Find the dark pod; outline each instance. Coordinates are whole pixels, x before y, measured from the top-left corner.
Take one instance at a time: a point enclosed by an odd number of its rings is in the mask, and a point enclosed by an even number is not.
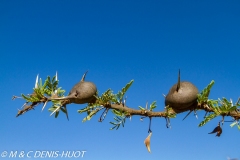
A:
[[[169,91],[165,99],[165,106],[169,106],[170,107],[177,112],[180,112],[189,109],[191,109],[192,106],[197,103],[197,99],[198,89],[192,83],[184,81],[182,82],[180,82],[180,70],[179,72],[178,79],[178,83],[172,86],[172,87]]]
[[[222,133],[222,129],[220,125],[220,123],[218,123],[218,126],[214,128],[214,130],[208,134],[218,133],[215,135],[219,137],[220,137],[220,136]]]
[[[80,82],[75,85],[70,91],[68,96],[60,98],[54,98],[51,100],[69,100],[71,104],[72,103],[80,104],[89,103],[94,103],[96,101],[96,97],[95,97],[97,90],[97,89],[94,83],[90,82],[88,82],[84,81],[85,77],[87,73],[87,71],[83,76]]]

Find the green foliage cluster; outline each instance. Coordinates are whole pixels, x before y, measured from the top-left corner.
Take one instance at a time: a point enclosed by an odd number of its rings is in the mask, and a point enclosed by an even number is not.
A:
[[[105,92],[99,97],[97,97],[98,101],[97,102],[98,104],[102,104],[111,103],[120,104],[124,103],[123,100],[123,98],[128,89],[130,88],[134,81],[132,79],[130,82],[126,84],[126,86],[122,88],[123,89],[116,94],[113,94],[113,91],[110,89],[109,89]]]
[[[237,110],[240,105],[238,102],[235,104],[233,104],[232,100],[228,101],[224,96],[222,99],[215,100],[209,99],[209,94],[212,87],[214,83],[214,81],[211,81],[209,85],[205,88],[203,90],[199,95],[198,93],[198,103],[199,103],[206,106],[210,109],[214,111],[213,112],[206,116],[203,121],[199,124],[199,128],[200,127],[204,125],[208,122],[216,117],[221,116],[223,117],[222,122],[223,124],[224,120],[224,116],[228,115],[231,112],[237,111]],[[234,119],[234,122],[229,126],[234,127],[232,126],[237,125],[240,130],[240,126],[238,120],[239,119]]]
[[[151,103],[149,109],[149,110],[148,109],[148,104],[146,104],[146,108],[144,108],[141,106],[139,106],[140,110],[147,111],[152,111],[153,111],[154,108],[155,110],[156,106],[157,108],[156,101],[155,101]]]
[[[115,110],[116,109],[112,110],[112,113],[116,116],[114,118],[115,122],[111,122],[109,123],[113,125],[113,127],[109,129],[112,129],[110,130],[116,129],[116,130],[122,125],[123,128],[125,123],[126,117],[127,119],[126,113],[125,113],[121,111]]]
[[[50,76],[48,76],[43,85],[41,77],[38,82],[38,77],[37,75],[36,85],[35,83],[35,88],[33,88],[33,93],[29,95],[20,94],[27,102],[42,103],[42,102],[44,103],[43,110],[46,105],[48,100],[48,99],[54,95],[56,97],[63,97],[65,92],[65,90],[61,89],[61,87],[58,88],[59,79],[58,81],[55,75],[51,80]],[[54,113],[55,113],[55,117],[57,117],[59,113],[59,110],[64,111],[62,112],[66,113],[66,109],[62,107],[61,101],[57,100],[52,100],[53,105],[48,110]]]
[[[59,82],[60,81],[56,80],[56,76],[55,75],[52,79],[48,76],[43,85],[42,82],[41,77],[38,83],[38,80],[37,80],[35,88],[33,88],[33,94],[27,95],[21,94],[22,97],[28,102],[39,102],[43,99],[47,97],[49,97],[53,95],[54,94],[58,96],[58,97],[62,97],[64,95],[65,91],[66,90],[62,90],[60,86],[60,88],[57,87]]]
[[[215,82],[212,80],[208,86],[204,88],[200,94],[198,94],[198,102],[202,104],[207,104],[209,100],[208,98],[210,93],[210,91]]]
[[[176,116],[177,114],[169,111],[172,111],[172,108],[168,106],[164,107],[166,108],[165,115],[169,118],[176,118]]]
[[[122,88],[123,89],[116,94],[115,95],[111,89],[109,89],[103,93],[102,94],[101,96],[96,96],[97,100],[96,99],[96,103],[89,103],[85,108],[78,110],[78,113],[82,113],[86,111],[87,115],[83,120],[83,122],[89,120],[102,109],[104,108],[103,105],[114,104],[120,104],[124,105],[123,99],[125,94],[130,87],[133,83],[133,80],[130,81],[130,82],[126,84],[126,86]],[[113,118],[117,121],[115,122],[109,122],[114,125],[114,127],[110,129],[113,129],[115,128],[118,129],[121,123],[123,127],[124,126],[126,115],[128,113],[125,113],[121,111],[116,110],[112,110],[112,112],[116,117]],[[102,115],[104,116],[108,113],[106,113]],[[107,112],[107,111],[108,110],[104,111]]]
[[[79,112],[80,114],[86,112],[87,114],[87,115],[82,121],[82,122],[86,122],[87,120],[91,120],[92,117],[96,114],[102,109],[104,108],[100,106],[100,105],[96,103],[92,104],[94,103],[89,103],[85,108],[78,110],[78,114]]]

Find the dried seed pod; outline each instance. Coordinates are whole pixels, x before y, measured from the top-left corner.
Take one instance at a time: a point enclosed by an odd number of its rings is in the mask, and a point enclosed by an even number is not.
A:
[[[148,136],[144,141],[144,143],[146,146],[149,153],[151,153],[150,146],[150,139],[152,135],[152,132],[150,132]]]
[[[220,137],[220,136],[222,133],[222,129],[220,125],[220,123],[218,123],[218,126],[214,128],[215,129],[211,132],[207,134],[210,134],[217,133],[216,136],[219,137]]]
[[[70,91],[68,96],[59,98],[51,98],[51,100],[69,100],[71,104],[72,103],[80,104],[89,103],[94,103],[96,101],[96,97],[95,97],[97,90],[97,89],[94,83],[90,82],[88,82],[84,81],[85,77],[87,73],[87,71],[83,76],[80,82],[75,85]]]
[[[178,83],[172,86],[172,87],[167,95],[165,99],[165,106],[169,106],[170,107],[177,112],[180,112],[189,109],[191,109],[192,106],[197,103],[197,98],[198,90],[195,85],[194,85],[190,82],[185,82],[187,81],[181,82],[180,81],[180,71],[179,69],[178,82]]]

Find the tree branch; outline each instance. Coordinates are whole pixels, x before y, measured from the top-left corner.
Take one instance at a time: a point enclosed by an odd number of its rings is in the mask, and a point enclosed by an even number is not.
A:
[[[175,118],[177,114],[189,111],[195,111],[200,110],[205,111],[210,114],[204,117],[204,120],[198,126],[202,126],[208,122],[212,119],[218,116],[222,116],[223,117],[228,116],[233,117],[237,124],[239,129],[240,127],[238,122],[240,119],[240,112],[238,108],[240,105],[240,97],[235,105],[233,104],[231,98],[229,102],[226,98],[216,100],[212,100],[208,99],[209,94],[210,90],[214,83],[212,80],[209,85],[205,88],[204,88],[202,92],[197,95],[197,98],[194,103],[186,108],[179,106],[173,108],[170,106],[165,106],[163,111],[153,111],[156,106],[156,101],[153,102],[148,109],[146,104],[146,108],[139,106],[139,109],[135,109],[125,105],[126,97],[124,101],[123,100],[125,94],[132,84],[134,80],[132,80],[116,94],[113,94],[113,90],[109,89],[100,96],[96,95],[96,101],[93,103],[87,103],[87,106],[84,108],[77,111],[80,113],[86,112],[88,116],[83,120],[90,120],[92,116],[93,116],[104,107],[105,109],[101,116],[100,121],[103,121],[108,112],[107,111],[111,109],[117,118],[121,119],[125,117],[130,117],[135,115],[139,116],[152,118],[153,117],[162,117],[167,119],[171,118]],[[65,90],[57,87],[58,83],[57,76],[53,77],[52,79],[48,76],[43,85],[42,81],[38,82],[38,75],[37,78],[33,94],[26,96],[22,94],[23,99],[27,101],[26,103],[32,102],[30,106],[26,106],[21,110],[19,110],[17,116],[21,115],[33,109],[38,105],[43,103],[43,108],[45,107],[46,103],[51,101],[54,105],[48,110],[55,114],[55,117],[57,117],[60,111],[66,112],[66,106],[64,111],[62,107],[67,105],[71,103],[68,99],[62,100],[51,99],[57,97],[64,97]],[[13,99],[21,97],[14,96]]]
[[[155,112],[153,111],[143,110],[139,110],[131,108],[127,106],[123,106],[122,104],[107,104],[102,106],[106,107],[104,108],[115,109],[121,111],[126,112],[128,116],[132,116],[136,115],[150,117],[168,117],[166,111]],[[194,108],[197,110],[202,110],[208,112],[214,112],[214,110],[209,108],[207,105],[203,105],[199,103],[198,103],[196,107]],[[236,119],[240,119],[240,112],[238,111],[233,111],[223,115],[224,116],[230,116],[235,118]],[[188,111],[190,111],[190,109],[186,109],[186,110],[177,111],[171,110],[167,113],[169,114],[177,114],[182,113]]]

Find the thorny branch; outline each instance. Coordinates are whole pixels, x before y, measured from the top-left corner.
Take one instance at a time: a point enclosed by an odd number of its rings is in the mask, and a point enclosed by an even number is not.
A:
[[[83,121],[89,120],[101,110],[104,109],[104,110],[100,117],[99,122],[103,122],[110,109],[115,115],[114,119],[117,122],[109,122],[115,126],[110,129],[118,129],[122,125],[124,128],[125,119],[134,116],[141,116],[140,120],[147,117],[149,118],[149,126],[148,130],[149,136],[145,139],[144,143],[150,153],[150,138],[152,134],[151,125],[152,118],[157,117],[164,117],[166,120],[166,124],[167,128],[170,128],[170,118],[175,118],[178,113],[188,112],[184,119],[193,111],[197,119],[197,115],[196,111],[205,111],[206,113],[203,121],[198,125],[201,127],[214,118],[218,116],[222,116],[222,120],[219,122],[217,127],[211,132],[208,134],[217,133],[218,138],[221,134],[222,130],[220,123],[223,124],[225,116],[229,116],[233,118],[231,126],[237,125],[240,130],[240,126],[239,122],[240,118],[240,112],[239,107],[240,97],[234,105],[231,98],[229,102],[226,98],[215,100],[211,100],[208,98],[210,90],[214,83],[213,80],[201,93],[197,94],[197,99],[186,108],[173,108],[167,104],[165,106],[163,111],[153,111],[156,107],[156,100],[150,105],[148,110],[148,102],[145,108],[139,106],[140,109],[136,109],[126,106],[126,98],[124,99],[125,94],[130,87],[134,80],[132,80],[116,94],[113,94],[111,89],[109,89],[100,96],[94,92],[94,97],[95,101],[90,103],[89,100],[86,107],[77,111],[80,113],[86,112],[88,116],[84,118]],[[70,99],[63,99],[65,90],[57,87],[58,84],[57,73],[51,80],[49,76],[43,85],[42,81],[38,82],[38,74],[37,76],[35,85],[33,93],[26,96],[22,93],[22,97],[13,96],[13,100],[17,98],[22,98],[26,100],[22,110],[18,110],[17,117],[29,111],[34,109],[38,104],[43,104],[42,110],[44,109],[47,103],[51,101],[54,105],[48,110],[52,112],[51,115],[55,113],[55,117],[57,117],[60,110],[64,112],[68,119],[68,114],[66,106],[71,103]],[[180,72],[179,70],[178,84],[177,91],[178,91],[180,84]],[[80,83],[84,83],[82,79]],[[26,104],[31,103],[30,106]],[[86,72],[83,77],[85,78]],[[77,94],[75,98],[77,98]]]
[[[147,103],[145,108],[139,106],[140,109],[136,109],[126,106],[126,97],[123,103],[124,96],[127,91],[130,87],[134,80],[132,80],[116,94],[113,94],[111,88],[105,92],[100,96],[96,95],[96,101],[92,103],[88,103],[87,107],[82,109],[77,112],[81,113],[85,112],[89,115],[84,119],[89,121],[94,114],[95,116],[97,112],[104,109],[99,120],[101,123],[111,109],[116,116],[115,120],[119,118],[120,122],[118,123],[110,123],[114,125],[120,125],[121,119],[130,118],[135,115],[143,117],[149,117],[151,121],[153,117],[164,117],[167,121],[167,127],[170,127],[170,118],[175,118],[177,114],[185,112],[189,112],[184,119],[193,111],[196,116],[196,111],[201,111],[201,110],[206,112],[204,119],[198,126],[202,126],[212,119],[218,116],[222,116],[222,124],[224,121],[224,117],[229,116],[233,118],[234,124],[238,124],[239,129],[240,127],[239,123],[240,117],[240,113],[239,108],[240,97],[235,105],[234,105],[231,98],[229,102],[226,98],[224,98],[217,100],[209,100],[208,98],[210,90],[214,83],[214,80],[198,95],[198,99],[191,106],[187,108],[172,108],[168,106],[165,106],[163,111],[153,111],[154,108],[156,108],[156,100],[151,104],[149,110]],[[57,74],[52,79],[49,77],[46,79],[44,84],[42,84],[42,81],[38,82],[38,75],[35,84],[34,92],[30,95],[26,96],[22,94],[22,97],[13,96],[13,98],[11,99],[22,98],[27,101],[24,105],[23,109],[18,111],[17,117],[35,108],[39,104],[43,104],[43,110],[48,102],[52,101],[53,105],[48,111],[52,111],[52,115],[54,112],[56,118],[61,110],[67,115],[66,105],[72,103],[67,99],[57,100],[53,98],[63,97],[63,93],[66,92],[57,87],[58,83]],[[29,105],[25,105],[30,102],[32,103]]]
[[[105,108],[114,109],[121,111],[127,112],[127,116],[132,116],[136,115],[150,117],[168,117],[166,111],[154,112],[156,111],[146,111],[134,109],[127,106],[123,106],[122,104],[109,104],[107,105],[103,105]],[[200,110],[206,111],[207,112],[215,112],[206,105],[198,104],[195,109]],[[240,119],[240,112],[238,111],[233,111],[228,113],[224,116],[230,116],[235,118],[236,119]],[[169,114],[177,114],[185,112],[190,110],[184,110],[176,112],[173,110],[172,110],[167,113]]]
[[[163,117],[167,118],[169,113],[170,114],[177,114],[189,111],[191,111],[186,109],[187,110],[176,111],[172,110],[168,111],[168,114],[167,113],[166,111],[161,111],[157,112],[155,111],[141,110],[132,108],[122,104],[111,104],[107,103],[109,104],[102,104],[101,106],[105,107],[107,109],[115,109],[119,111],[122,111],[127,113],[126,116],[131,116],[138,115],[136,116],[154,117]],[[28,106],[26,106],[21,110],[19,110],[17,116],[21,115],[25,113],[30,110],[34,109],[39,103],[44,103],[44,101],[38,101],[40,102],[35,102]],[[196,110],[200,110],[208,112],[214,112],[214,110],[210,108],[209,108],[207,104],[202,104],[198,103],[195,107]],[[221,116],[230,116],[237,120],[240,119],[240,112],[236,110],[231,112],[230,112],[223,115]],[[61,102],[63,103],[61,104],[68,104],[66,100]],[[52,101],[48,99],[47,99],[47,101]]]

